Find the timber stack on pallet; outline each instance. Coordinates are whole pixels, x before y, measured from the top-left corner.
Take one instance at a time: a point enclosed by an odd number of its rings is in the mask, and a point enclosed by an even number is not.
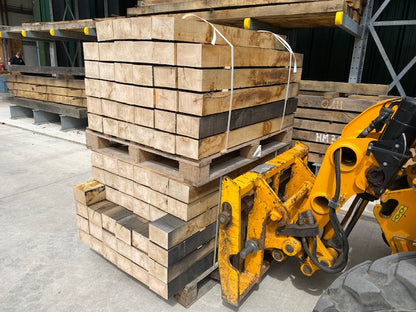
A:
[[[315,163],[321,163],[327,149],[330,144],[339,139],[344,126],[366,109],[374,104],[383,100],[387,99],[388,85],[384,85],[357,83],[351,83],[331,82],[302,80],[300,83],[300,89],[298,99],[298,107],[295,116],[295,121],[293,135],[293,140],[300,141],[306,144],[309,148],[309,161]]]
[[[84,80],[82,79],[72,79],[58,78],[39,76],[15,74],[11,74],[2,76],[7,85],[9,90],[14,97],[55,103],[80,107],[86,107],[86,100]]]
[[[139,0],[137,7],[127,9],[128,16],[138,16],[160,14],[172,16],[180,16],[185,13],[194,12],[199,16],[212,22],[237,26],[242,27],[245,18],[250,17],[267,24],[285,28],[331,27],[335,27],[335,17],[337,12],[341,12],[349,17],[359,24],[366,0],[251,0],[240,0],[236,1],[222,0],[209,1],[201,0]]]
[[[101,184],[92,190],[106,192],[96,205],[78,198],[77,216],[81,239],[109,260],[166,299],[177,293],[200,274],[213,266],[214,240],[217,214],[219,178],[224,175],[235,175],[285,150],[290,146],[298,86],[301,73],[302,55],[296,55],[298,67],[296,74],[292,69],[288,100],[285,104],[290,55],[271,34],[221,26],[216,26],[234,46],[234,91],[230,92],[231,76],[231,49],[218,34],[216,45],[212,45],[213,27],[201,21],[177,19],[168,17],[140,17],[97,22],[98,43],[84,43],[85,66],[89,127],[86,132],[88,146],[92,151],[93,178]],[[76,193],[83,194],[87,184],[75,187]],[[232,101],[232,109],[229,117],[230,97]]]

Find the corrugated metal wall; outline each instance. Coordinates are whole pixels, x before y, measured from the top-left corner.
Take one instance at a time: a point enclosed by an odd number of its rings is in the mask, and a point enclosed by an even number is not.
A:
[[[306,29],[297,31],[295,50],[305,55],[303,74],[303,79],[338,81],[348,82],[354,38],[346,33],[339,29]],[[394,26],[392,27],[376,27],[377,32],[384,46],[390,60],[397,73],[401,71],[416,54],[416,26]],[[368,44],[362,82],[390,84],[392,79],[373,40],[370,35]],[[392,0],[378,19],[379,21],[396,20],[416,20],[416,0]],[[416,65],[400,80],[407,95],[416,97]],[[384,0],[374,0],[374,10],[377,10]],[[391,94],[397,94],[397,90],[393,89]]]

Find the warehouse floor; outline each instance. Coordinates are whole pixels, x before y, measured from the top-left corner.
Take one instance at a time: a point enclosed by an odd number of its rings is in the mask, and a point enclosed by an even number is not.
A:
[[[8,102],[2,101],[0,106],[0,227],[2,234],[0,238],[0,306],[3,311],[186,311],[183,307],[174,300],[164,301],[141,284],[118,269],[79,241],[76,225],[72,186],[90,180],[90,154],[83,143],[83,131],[59,132],[59,125],[34,126],[31,119],[9,120]],[[259,286],[240,307],[239,311],[311,311],[323,289],[336,277],[319,271],[311,279],[302,275],[295,260],[289,260],[281,264],[274,264]],[[383,243],[380,230],[373,219],[365,217],[360,222],[350,238],[350,266],[368,259],[374,259],[389,254],[389,250]],[[211,279],[201,287],[199,300],[190,307],[187,311],[230,311],[234,310],[222,302],[220,285]]]

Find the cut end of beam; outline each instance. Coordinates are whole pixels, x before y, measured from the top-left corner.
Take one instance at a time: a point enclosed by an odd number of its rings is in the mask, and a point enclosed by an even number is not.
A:
[[[343,17],[344,13],[345,12],[340,11],[336,12],[335,19],[335,25],[337,26],[342,25],[343,21]]]
[[[23,37],[27,37],[25,36],[27,35],[25,30],[22,30],[21,33]]]
[[[51,36],[55,36],[55,31],[52,27],[49,31],[49,32]]]
[[[89,35],[89,27],[84,27],[84,31],[83,29],[85,35]]]
[[[251,19],[252,18],[245,18],[244,21],[244,29],[250,29]]]

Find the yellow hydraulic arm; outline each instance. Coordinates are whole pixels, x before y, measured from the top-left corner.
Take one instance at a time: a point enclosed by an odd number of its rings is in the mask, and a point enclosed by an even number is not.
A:
[[[238,305],[242,299],[259,280],[267,266],[265,259],[266,252],[279,262],[290,256],[299,258],[301,272],[309,277],[318,269],[331,273],[340,272],[345,268],[348,258],[348,236],[369,201],[381,197],[381,205],[376,206],[375,212],[387,240],[394,252],[415,249],[416,230],[411,227],[410,217],[415,220],[415,209],[405,209],[416,201],[416,193],[412,188],[415,175],[413,166],[408,166],[407,173],[400,170],[411,156],[410,148],[416,138],[416,101],[399,99],[379,103],[366,110],[344,128],[340,139],[329,147],[316,178],[307,165],[308,148],[300,142],[286,152],[240,176],[233,180],[226,178],[222,181],[218,257],[223,299],[234,305]],[[359,194],[341,224],[337,218],[336,213],[348,198]],[[388,190],[402,176],[411,182],[398,190]]]

